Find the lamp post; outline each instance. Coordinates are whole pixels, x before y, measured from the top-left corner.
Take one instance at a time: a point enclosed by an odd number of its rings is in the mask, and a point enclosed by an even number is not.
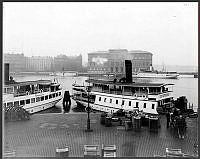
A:
[[[87,129],[85,130],[86,132],[92,132],[92,129],[90,129],[90,111],[91,111],[91,107],[89,106],[89,98],[90,98],[89,93],[90,90],[89,90],[90,83],[89,83],[88,89],[87,89],[87,93],[88,93],[88,106],[86,107],[86,111],[87,111]],[[90,80],[90,78],[89,79]],[[90,82],[90,81],[89,82]]]

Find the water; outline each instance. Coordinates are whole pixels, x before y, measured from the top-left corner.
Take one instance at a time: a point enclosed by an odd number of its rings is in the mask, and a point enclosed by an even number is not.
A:
[[[175,99],[181,96],[186,96],[187,100],[188,98],[188,103],[193,104],[193,107],[194,111],[197,111],[198,105],[198,78],[194,78],[193,76],[188,76],[190,75],[184,76],[183,75],[179,77],[179,79],[133,79],[134,81],[145,82],[151,82],[166,83],[170,83],[175,84],[173,87],[173,91],[174,99]],[[83,82],[89,77],[68,77],[56,76],[56,78],[57,78],[63,89],[64,90],[68,90],[70,93],[71,95],[72,91],[72,85],[75,81],[78,84],[83,85],[83,84],[87,85],[87,83]],[[32,80],[38,80],[42,79],[42,80],[46,79],[48,80],[52,80],[55,78],[54,76],[44,75],[15,75],[14,78],[17,82],[21,81]],[[55,108],[43,111],[43,112],[40,113],[53,112],[63,112],[62,107],[62,101],[61,101],[57,103]],[[84,111],[82,110],[76,110],[76,104],[72,99],[72,108],[70,111],[70,112],[79,111]]]

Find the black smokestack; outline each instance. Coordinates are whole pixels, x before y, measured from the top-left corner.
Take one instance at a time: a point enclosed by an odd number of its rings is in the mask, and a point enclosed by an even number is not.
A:
[[[132,83],[132,64],[131,60],[125,60],[125,65],[126,79],[127,84],[128,83]]]
[[[8,83],[9,81],[9,63],[5,63],[4,66],[4,83]]]

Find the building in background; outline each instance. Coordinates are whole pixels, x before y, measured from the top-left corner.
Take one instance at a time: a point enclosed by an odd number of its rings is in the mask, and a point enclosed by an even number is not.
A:
[[[152,53],[145,51],[138,50],[130,51],[129,51],[125,49],[111,49],[107,51],[99,51],[91,53],[88,54],[88,73],[92,73],[103,74],[109,73],[124,74],[125,72],[125,65],[124,61],[127,60],[131,60],[132,62],[132,68],[133,72],[137,72],[141,70],[141,69],[145,70],[149,70],[152,65]]]
[[[14,72],[18,73],[23,72],[48,72],[67,71],[82,71],[82,57],[81,55],[77,56],[73,56],[59,55],[55,57],[41,56],[39,56],[25,57],[24,54],[4,54],[4,63],[9,63],[10,65],[10,72]]]
[[[25,63],[25,58],[24,54],[16,54],[10,53],[12,54],[8,53],[5,53],[3,57],[3,62],[5,63],[9,63],[9,66],[10,72],[22,72],[26,70],[25,65],[26,61]]]
[[[30,57],[26,57],[26,71],[33,72],[51,72],[53,69],[53,58],[51,57],[43,57],[37,56],[34,56]]]
[[[77,56],[69,56],[63,55],[59,55],[55,57],[54,58],[54,70],[57,71],[78,71],[78,72],[82,70],[82,57],[81,55]]]

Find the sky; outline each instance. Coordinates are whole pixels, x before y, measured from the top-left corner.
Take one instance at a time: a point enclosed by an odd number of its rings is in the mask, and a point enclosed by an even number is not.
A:
[[[98,51],[105,51],[111,49],[144,50],[153,53],[153,65],[181,65],[185,66],[189,65],[198,66],[198,2],[141,2],[53,2],[3,2],[3,53],[24,53],[25,56],[56,56],[60,54],[64,54],[68,56],[83,55],[83,63],[87,63],[87,53]]]

